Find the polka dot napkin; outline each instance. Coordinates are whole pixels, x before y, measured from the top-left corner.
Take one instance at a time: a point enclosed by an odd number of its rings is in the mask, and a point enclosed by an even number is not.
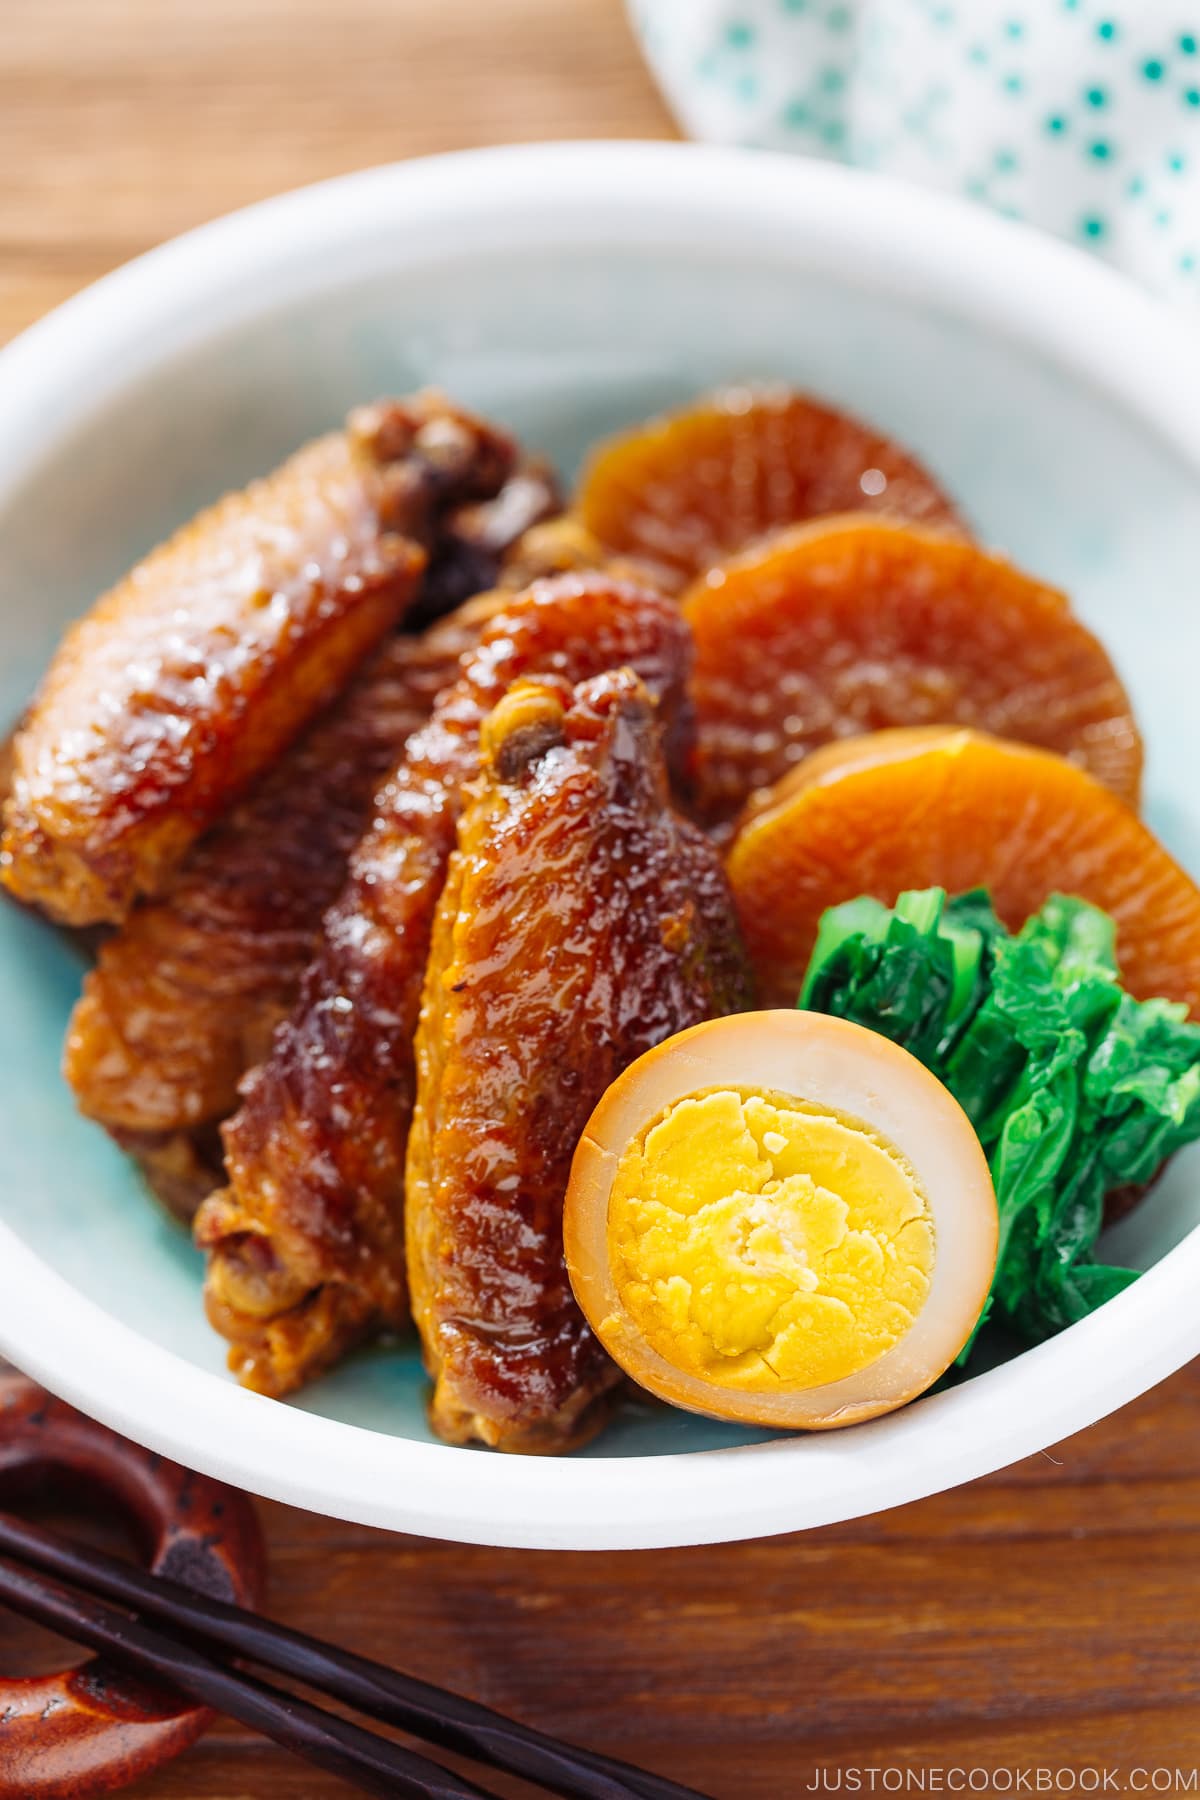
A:
[[[1009,0],[629,0],[630,10],[662,87],[686,131],[702,139],[832,157],[964,194],[1090,247],[1168,297],[1200,304],[1200,4],[1166,0]]]

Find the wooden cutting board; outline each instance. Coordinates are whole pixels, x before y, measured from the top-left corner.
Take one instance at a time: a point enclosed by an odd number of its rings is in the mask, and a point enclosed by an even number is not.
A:
[[[654,1766],[723,1800],[790,1800],[874,1769],[875,1793],[897,1791],[886,1769],[922,1771],[929,1791],[956,1792],[953,1771],[997,1770],[1011,1793],[1038,1793],[1036,1770],[1112,1769],[1123,1787],[1137,1769],[1183,1770],[1183,1793],[1200,1762],[1200,1371],[1193,1369],[1090,1432],[976,1486],[853,1525],[770,1542],[652,1554],[573,1556],[473,1550],[394,1537],[265,1505],[274,1610],[281,1618],[475,1695],[547,1729]],[[0,4],[0,340],[111,267],[175,232],[276,191],[378,161],[464,146],[541,137],[669,135],[672,127],[640,62],[617,0],[83,0],[3,0]],[[144,1800],[334,1800],[347,1789],[222,1725],[187,1756],[134,1791]],[[0,1672],[52,1666],[57,1653],[36,1633],[0,1612]]]

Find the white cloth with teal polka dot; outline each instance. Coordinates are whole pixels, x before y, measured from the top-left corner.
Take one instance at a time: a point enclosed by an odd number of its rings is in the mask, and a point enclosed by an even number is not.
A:
[[[662,87],[686,132],[701,139],[827,156],[964,194],[1093,249],[1165,296],[1200,304],[1200,0],[1131,0],[1109,6],[1100,0],[732,0],[629,0],[630,10]]]

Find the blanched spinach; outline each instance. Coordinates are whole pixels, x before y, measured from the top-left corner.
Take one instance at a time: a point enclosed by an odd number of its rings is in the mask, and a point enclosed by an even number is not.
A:
[[[934,889],[902,895],[893,909],[863,897],[825,913],[798,1005],[865,1024],[911,1051],[949,1087],[973,1123],[990,1162],[999,1210],[1000,1252],[992,1292],[980,1324],[991,1309],[1030,1341],[1038,1341],[1086,1315],[1136,1278],[1135,1272],[1098,1263],[1092,1253],[1102,1225],[1105,1197],[1117,1188],[1148,1183],[1171,1153],[1200,1136],[1200,1026],[1187,1021],[1186,1008],[1161,1000],[1136,1002],[1119,985],[1112,919],[1082,900],[1055,895],[1012,937],[980,889],[952,900]]]

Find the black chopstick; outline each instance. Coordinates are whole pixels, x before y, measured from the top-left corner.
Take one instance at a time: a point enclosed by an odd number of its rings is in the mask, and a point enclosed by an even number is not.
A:
[[[0,1557],[0,1602],[88,1647],[110,1653],[147,1676],[167,1682],[193,1700],[211,1706],[251,1726],[307,1760],[385,1800],[497,1800],[494,1794],[420,1756],[292,1695],[206,1657],[193,1646],[109,1608],[89,1594],[77,1594],[44,1576]]]
[[[435,1744],[536,1783],[569,1800],[706,1800],[696,1791],[609,1757],[574,1747],[509,1719],[487,1707],[191,1590],[0,1512],[0,1550],[155,1619],[175,1632],[285,1674],[380,1721],[398,1726]]]

